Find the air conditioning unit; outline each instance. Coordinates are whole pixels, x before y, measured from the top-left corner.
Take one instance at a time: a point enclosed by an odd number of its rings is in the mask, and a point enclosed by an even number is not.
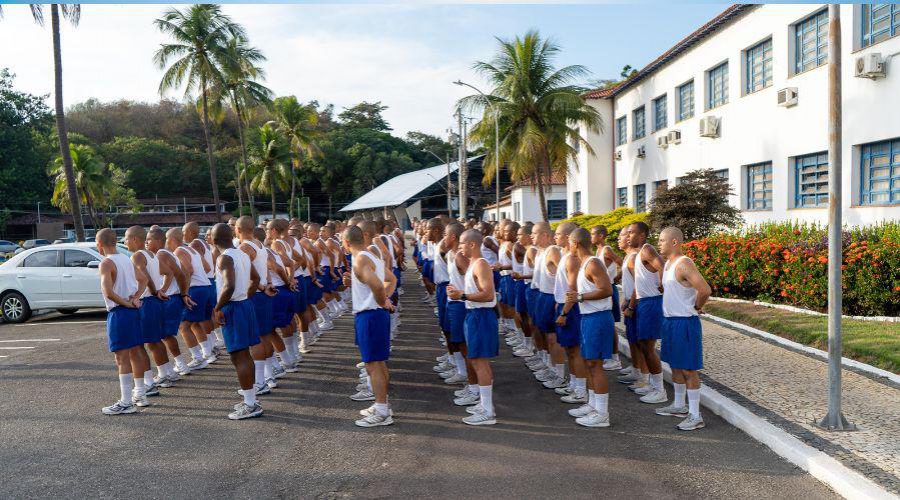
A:
[[[855,65],[855,77],[874,79],[885,76],[885,64],[880,53],[869,53],[856,58]]]
[[[657,138],[657,144],[659,148],[664,149],[668,147],[668,139],[667,135],[663,135]]]
[[[795,86],[781,89],[777,93],[777,105],[783,107],[790,107],[794,106],[798,104],[798,90]]]
[[[711,116],[707,116],[699,119],[699,126],[700,136],[703,137],[716,138],[720,136],[718,130],[719,126],[719,122],[718,118]]]
[[[616,151],[615,154],[615,160],[617,161],[621,161],[622,159],[622,152],[620,151]]]
[[[646,153],[644,145],[637,148],[637,157],[640,158],[644,158],[646,157]]]
[[[669,132],[668,133],[668,143],[671,144],[680,144],[681,142],[681,134],[680,130],[673,130]]]

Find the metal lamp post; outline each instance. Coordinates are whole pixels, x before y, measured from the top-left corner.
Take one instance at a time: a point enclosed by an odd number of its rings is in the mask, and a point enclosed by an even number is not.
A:
[[[471,88],[481,95],[494,116],[495,128],[495,153],[494,157],[495,163],[495,186],[496,192],[495,197],[496,217],[496,221],[500,222],[500,180],[499,135],[499,111],[490,100],[486,94],[476,87],[458,79],[454,84]]]
[[[438,155],[431,151],[426,149],[421,150],[430,154],[435,157],[439,161],[445,161],[447,172],[447,184],[446,188],[447,196],[447,205],[448,215],[452,220],[451,190],[450,166],[448,153],[446,160],[442,160]]]

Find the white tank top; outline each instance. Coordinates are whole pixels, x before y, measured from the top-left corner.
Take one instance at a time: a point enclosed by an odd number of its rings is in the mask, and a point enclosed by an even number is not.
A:
[[[264,287],[269,283],[268,274],[268,254],[264,251],[265,247],[254,240],[248,240],[247,243],[253,247],[256,255],[252,260],[253,267],[255,268],[260,280],[260,286]]]
[[[164,283],[164,279],[159,270],[159,262],[155,256],[149,252],[143,249],[138,251],[144,255],[146,262],[146,270],[150,281],[154,284],[154,288],[159,291]],[[141,296],[142,299],[151,295],[149,284],[145,289]]]
[[[222,254],[231,257],[234,265],[235,287],[233,294],[230,301],[235,302],[248,299],[248,293],[251,273],[250,271],[252,264],[248,255],[244,252],[236,248],[228,248]],[[223,290],[224,278],[221,270],[216,268],[216,276],[219,284],[218,289],[218,297],[220,298]]]
[[[617,265],[615,261],[612,261],[609,266],[606,266],[608,276],[612,285],[617,274]],[[609,253],[614,253],[611,247],[607,245],[601,249],[599,257],[602,257],[604,249],[605,251],[607,248]],[[603,260],[605,266],[605,257]]]
[[[633,253],[628,253],[623,261],[622,274],[621,282],[623,291],[623,298],[626,300],[630,300],[634,291],[634,278],[632,273],[628,266],[629,260],[634,260],[637,254]]]
[[[543,278],[542,270],[546,256],[547,249],[542,249],[537,246],[537,252],[534,258],[534,262],[533,275],[531,283],[531,287],[540,291],[542,278]]]
[[[577,290],[579,294],[584,294],[598,290],[597,286],[586,276],[586,266],[593,260],[597,260],[603,268],[606,268],[602,258],[594,257],[588,257],[582,264],[579,270],[577,281]],[[582,314],[588,314],[612,309],[612,300],[611,296],[603,299],[591,300],[585,300],[579,304],[579,309]]]
[[[297,239],[295,237],[292,245],[289,249],[287,243],[282,240],[282,243],[285,247],[286,251],[289,255],[293,255],[291,251],[292,250],[305,258],[307,265],[304,267],[299,267],[294,270],[294,276],[310,276],[309,268],[312,266],[312,260],[308,252],[299,244]]]
[[[187,251],[190,256],[192,269],[192,273],[190,281],[190,286],[208,286],[212,284],[204,270],[202,258],[199,253],[188,245],[182,245],[182,248]]]
[[[526,252],[523,257],[522,268],[521,274],[526,275],[531,275],[533,272],[533,268],[529,265],[527,257],[527,247]],[[531,278],[527,278],[523,281],[531,287],[532,280]]]
[[[194,241],[199,241],[204,247],[205,251],[202,255],[203,260],[208,264],[210,271],[206,272],[207,278],[213,278],[215,275],[215,265],[213,260],[212,251],[211,247],[203,240],[198,238]]]
[[[431,241],[426,241],[425,244],[425,250],[424,255],[427,260],[433,260],[434,258],[434,245]]]
[[[354,313],[377,309],[381,307],[377,302],[375,297],[369,286],[358,279],[355,272],[353,271],[351,284],[352,304]],[[357,262],[359,262],[359,257],[366,257],[372,262],[375,268],[375,273],[379,280],[383,282],[385,277],[385,269],[383,260],[366,251],[362,251],[357,254]]]
[[[571,253],[565,253],[560,259],[555,277],[553,288],[553,292],[555,301],[561,304],[566,302],[566,292],[570,290],[568,279],[567,267],[567,263]]]
[[[392,267],[397,267],[395,260],[395,249],[393,239],[389,233],[386,238],[382,239],[384,243],[386,239],[386,246],[391,257],[391,261]],[[437,246],[436,245],[434,250],[435,256],[435,260],[441,260]]]
[[[110,260],[116,265],[116,277],[113,286],[113,292],[120,297],[126,300],[137,292],[138,287],[133,264],[129,257],[120,253],[116,253],[104,257]],[[120,305],[103,296],[108,311]]]
[[[659,288],[660,282],[658,274],[649,270],[644,266],[639,254],[635,259],[634,263],[635,277],[635,284],[636,294],[638,299],[652,297],[660,295]]]
[[[453,251],[447,251],[447,263],[449,279],[449,284],[459,290],[465,290],[465,282],[464,275],[459,270],[455,262],[457,252]],[[459,300],[455,300],[448,297],[448,301],[456,302],[460,302]]]
[[[513,262],[513,257],[511,254],[512,245],[507,245],[500,248],[500,253],[498,257],[498,263],[501,265],[505,265],[512,266]],[[504,269],[500,271],[500,274],[504,276],[509,275],[512,271]]]
[[[450,278],[446,256],[449,252],[443,257],[440,256],[440,250],[438,246],[435,247],[436,253],[434,264],[434,283],[437,284],[448,282]]]
[[[498,263],[498,256],[496,252],[489,248],[482,242],[481,251],[484,259],[492,266]],[[492,236],[488,236],[483,239],[487,242],[489,240],[497,244],[497,240]]]
[[[550,273],[547,267],[547,261],[546,263],[547,254],[551,248],[555,248],[561,251],[560,247],[550,246],[544,252],[540,264],[540,268],[535,270],[535,276],[540,276],[538,286],[541,293],[554,294],[555,286],[556,273]]]
[[[480,259],[471,262],[464,277],[464,293],[469,294],[478,293],[479,291],[475,280],[474,273],[475,263]],[[490,302],[475,302],[466,300],[466,309],[487,308],[493,308],[496,304],[496,292]],[[483,258],[479,260],[487,260]]]
[[[686,256],[681,256],[673,263],[666,261],[663,276],[663,312],[665,317],[684,317],[697,316],[698,314],[695,308],[697,292],[693,287],[686,287],[679,282],[676,277],[675,272],[678,263],[684,259],[690,259]]]
[[[332,267],[332,256],[330,251],[328,250],[326,241],[320,237],[317,241],[322,243],[323,250],[320,249],[322,256],[320,262],[321,266],[326,267]]]
[[[391,270],[396,267],[395,262],[395,257],[391,249],[390,244],[390,238],[388,238],[384,235],[379,235],[381,242],[385,247],[387,251],[387,255],[386,260]],[[440,256],[436,245],[432,243],[432,260],[439,260]]]
[[[273,287],[278,287],[285,286],[286,284],[281,277],[279,273],[275,272],[270,274],[271,283]],[[274,258],[276,265],[283,269],[284,265],[283,261],[281,257],[278,253],[274,251],[269,248],[266,248],[266,252]]]
[[[181,293],[177,279],[173,275],[173,277],[168,287],[164,292],[167,296],[172,296]],[[174,261],[177,267],[181,270],[181,264],[178,258],[171,252],[166,249],[160,249],[157,254],[157,260],[159,254],[164,252],[170,256]]]

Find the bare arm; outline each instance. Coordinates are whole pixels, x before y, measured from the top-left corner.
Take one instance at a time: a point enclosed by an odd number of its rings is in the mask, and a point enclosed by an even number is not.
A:
[[[217,303],[215,307],[215,311],[218,317],[219,323],[223,323],[221,310],[232,298],[236,288],[234,263],[231,257],[225,255],[221,255],[218,261],[218,268],[221,272],[223,283],[219,283],[220,294]]]
[[[692,287],[697,291],[697,295],[695,303],[695,309],[700,312],[711,295],[711,289],[707,282],[691,260],[687,259],[682,259],[676,270],[676,277],[681,283]]]
[[[495,299],[495,292],[493,280],[493,273],[490,265],[483,259],[479,259],[473,264],[475,267],[473,271],[476,284],[479,291],[471,294],[466,294],[467,300],[475,302],[489,302]]]
[[[101,263],[99,268],[100,276],[100,285],[103,296],[120,306],[128,308],[138,308],[140,301],[135,298],[122,297],[118,295],[113,291],[116,277],[116,267],[114,263],[108,259],[104,259]]]
[[[208,274],[211,270],[209,265],[203,257],[207,251],[206,247],[196,239],[190,243],[190,247],[196,251],[202,256],[200,260],[204,270],[204,272]]]
[[[577,278],[580,268],[581,262],[576,255],[570,254],[566,261],[566,269],[565,269],[568,287],[567,293],[573,291],[577,291]],[[563,307],[563,314],[567,314],[574,306],[574,304],[567,300]]]

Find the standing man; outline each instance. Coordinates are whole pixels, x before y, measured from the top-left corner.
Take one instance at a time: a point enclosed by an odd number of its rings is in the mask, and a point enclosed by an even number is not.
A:
[[[603,225],[597,225],[592,228],[591,233],[591,242],[596,249],[596,256],[602,259],[607,270],[610,282],[612,283],[612,313],[614,322],[619,322],[621,318],[620,303],[618,288],[615,286],[618,270],[622,265],[622,258],[605,242],[608,235],[608,229]],[[618,352],[618,336],[613,336],[613,344],[612,357],[604,361],[604,370],[620,370],[622,367]]]
[[[174,254],[179,259],[183,272],[190,276],[187,294],[194,305],[183,309],[181,318],[180,331],[182,338],[185,342],[193,359],[186,365],[190,370],[203,369],[208,366],[208,360],[212,353],[208,341],[207,332],[203,324],[210,318],[206,313],[206,306],[209,301],[210,283],[205,270],[203,259],[197,251],[184,243],[182,229],[174,228],[167,231],[167,240],[172,242],[175,247]]]
[[[464,330],[469,359],[476,374],[479,388],[480,403],[466,410],[472,414],[462,420],[469,425],[496,425],[496,419],[493,401],[493,377],[490,360],[499,355],[498,322],[495,310],[496,300],[492,267],[482,256],[481,251],[484,238],[483,234],[476,230],[466,230],[461,237],[460,250],[470,262],[464,278],[464,289],[460,290],[452,286],[448,286],[448,298],[455,300],[462,300],[466,302],[466,314]]]
[[[162,343],[163,323],[163,301],[169,298],[159,290],[163,284],[163,279],[159,271],[159,263],[154,254],[145,250],[146,242],[146,232],[144,228],[136,225],[129,228],[125,234],[125,245],[132,254],[131,258],[137,274],[146,285],[141,295],[141,306],[139,310],[143,340],[147,350],[151,353],[158,368],[169,363],[165,345]],[[141,364],[145,366],[145,371],[140,374],[134,373],[144,378],[145,396],[154,396],[159,394],[159,389],[154,382],[153,374],[150,368],[150,361],[143,347],[139,352]]]
[[[666,227],[660,235],[660,248],[666,259],[663,275],[663,311],[664,315],[661,356],[671,366],[674,391],[674,404],[656,410],[657,415],[687,417],[676,426],[681,430],[688,431],[703,428],[705,424],[700,413],[700,385],[699,370],[703,368],[702,337],[702,327],[698,316],[711,294],[710,287],[691,259],[682,254],[683,233],[676,227]],[[684,405],[686,391],[688,406]]]
[[[159,265],[159,272],[162,277],[163,283],[160,289],[166,298],[162,303],[162,342],[174,361],[174,369],[171,363],[157,365],[158,374],[154,381],[159,387],[169,387],[175,382],[179,380],[181,375],[190,372],[181,352],[177,337],[182,311],[190,299],[187,293],[182,294],[182,290],[187,291],[189,279],[181,270],[177,257],[165,248],[166,242],[165,233],[159,228],[149,230],[146,246],[147,251],[154,255]]]
[[[119,374],[120,390],[120,400],[101,410],[107,415],[133,414],[137,409],[133,401],[133,392],[136,388],[142,394],[144,385],[142,364],[137,350],[143,348],[139,309],[141,304],[139,293],[144,289],[144,283],[139,283],[132,261],[126,256],[118,252],[116,245],[116,235],[113,230],[106,228],[97,232],[95,240],[99,252],[104,258],[99,267],[101,291],[108,311],[107,326],[108,348],[114,355]],[[138,378],[133,377],[134,372],[138,374]]]
[[[641,351],[638,347],[634,313],[630,315],[623,315],[623,323],[625,328],[626,338],[630,349],[632,365],[620,371],[621,375],[617,379],[620,383],[631,384],[628,388],[633,389],[649,385],[649,373]],[[626,256],[623,260],[621,279],[623,293],[622,304],[622,310],[626,310],[634,291],[634,282],[633,269],[637,251],[630,246],[630,232],[629,227],[625,227],[619,232],[618,245],[620,250],[624,251]]]

